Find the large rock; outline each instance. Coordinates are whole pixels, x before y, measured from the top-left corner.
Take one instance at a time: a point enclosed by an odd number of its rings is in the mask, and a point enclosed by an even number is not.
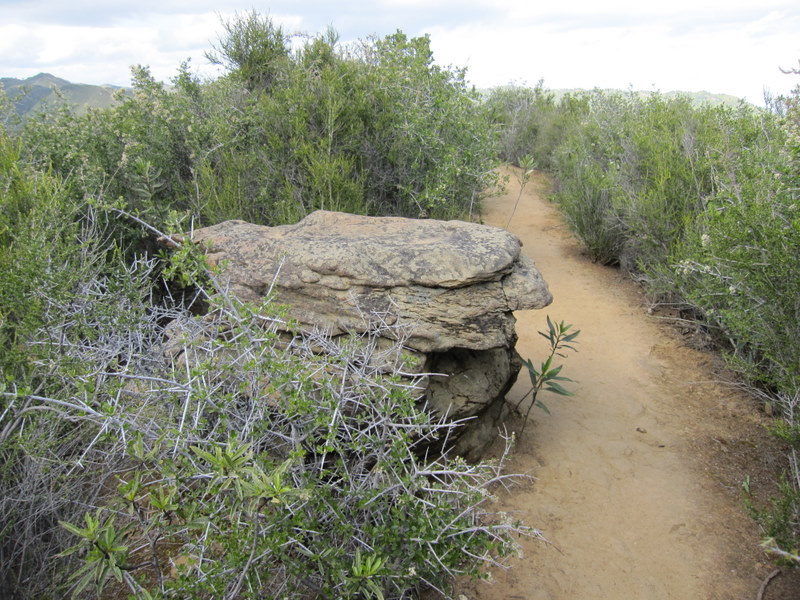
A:
[[[244,301],[260,302],[271,289],[278,303],[289,305],[289,315],[305,327],[324,329],[333,336],[369,329],[377,320],[405,331],[403,343],[412,353],[424,353],[423,369],[447,376],[428,378],[427,401],[434,410],[459,418],[499,413],[487,408],[500,401],[515,380],[520,364],[514,348],[516,340],[513,311],[546,307],[553,298],[532,260],[522,253],[519,239],[503,230],[474,223],[359,216],[319,210],[293,226],[266,227],[239,221],[230,221],[195,231],[192,239],[203,247],[211,264],[221,266],[221,276],[235,296]],[[460,450],[475,455],[474,447]]]
[[[204,247],[211,264],[224,264],[223,275],[229,282],[232,293],[243,300],[258,302],[275,283],[279,301],[290,305],[290,316],[305,324],[325,328],[333,335],[364,329],[364,312],[386,316],[392,321],[400,319],[411,328],[408,346],[423,352],[441,351],[456,347],[481,350],[509,345],[514,335],[514,318],[510,311],[545,307],[553,298],[530,258],[521,254],[519,240],[504,230],[465,222],[366,217],[318,210],[294,226],[266,227],[233,220],[195,231],[193,239]]]

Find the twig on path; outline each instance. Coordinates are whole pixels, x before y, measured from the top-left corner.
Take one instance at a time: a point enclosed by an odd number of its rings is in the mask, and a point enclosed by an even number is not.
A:
[[[541,540],[547,545],[552,547],[553,548],[562,555],[564,555],[564,554],[563,550],[554,543],[546,538],[542,537]]]
[[[776,569],[771,573],[770,573],[762,583],[757,593],[756,600],[763,600],[763,596],[765,592],[770,581],[781,573],[780,569]]]
[[[535,166],[533,159],[529,154],[520,159],[520,163],[521,173],[515,174],[520,186],[519,192],[515,204],[504,229],[507,230],[511,223],[522,195],[525,187],[530,180]]]

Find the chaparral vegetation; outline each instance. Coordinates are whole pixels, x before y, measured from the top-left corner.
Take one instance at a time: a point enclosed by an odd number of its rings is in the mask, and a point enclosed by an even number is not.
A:
[[[619,266],[644,285],[655,307],[666,307],[722,351],[748,387],[775,412],[774,433],[787,443],[789,453],[785,476],[780,485],[781,494],[768,506],[749,506],[764,529],[766,548],[791,564],[800,561],[800,464],[800,235],[800,85],[789,98],[767,98],[766,110],[742,102],[739,106],[695,104],[690,97],[596,91],[566,94],[558,98],[540,85],[534,88],[509,87],[493,90],[486,105],[501,130],[501,158],[517,165],[532,159],[553,177],[555,200],[595,261]],[[800,74],[792,69],[787,76]]]
[[[316,209],[440,219],[476,217],[500,161],[538,166],[553,175],[556,200],[595,259],[622,267],[646,286],[655,303],[671,305],[722,349],[747,383],[776,409],[775,433],[788,442],[790,456],[780,498],[751,510],[765,529],[765,546],[788,563],[800,561],[800,420],[800,93],[771,101],[769,108],[694,105],[686,98],[593,92],[555,96],[541,86],[500,88],[483,97],[467,85],[464,71],[435,65],[427,37],[409,38],[401,32],[342,45],[333,31],[297,38],[254,11],[232,19],[208,58],[226,68],[225,76],[204,82],[182,64],[170,85],[156,81],[144,67],[133,68],[133,89],[110,107],[75,113],[65,106],[19,121],[8,98],[0,96],[0,519],[0,587],[18,598],[108,597],[169,598],[411,598],[425,586],[447,591],[455,574],[475,575],[515,551],[515,537],[538,533],[486,508],[493,490],[507,481],[502,462],[469,464],[454,456],[435,452],[455,426],[422,411],[400,361],[389,372],[375,367],[375,331],[334,345],[322,334],[294,331],[280,304],[242,305],[189,245],[164,250],[155,239],[233,218],[269,225],[294,223]]]
[[[255,12],[230,21],[210,58],[228,67],[225,77],[200,82],[184,64],[169,87],[153,79],[145,68],[134,68],[132,93],[121,94],[115,107],[75,114],[66,107],[15,123],[11,102],[3,101],[4,128],[0,134],[0,412],[0,587],[19,598],[107,597],[218,598],[407,598],[423,586],[446,589],[454,574],[478,574],[481,565],[510,555],[518,535],[537,533],[485,509],[495,485],[507,480],[498,463],[468,464],[454,456],[424,450],[442,446],[453,426],[424,412],[400,361],[389,369],[374,358],[379,330],[335,345],[320,334],[278,334],[292,327],[278,304],[241,305],[188,245],[169,251],[156,247],[156,237],[234,218],[272,225],[295,222],[317,208],[380,215],[450,218],[477,211],[495,164],[493,133],[478,96],[466,86],[463,72],[434,66],[427,38],[407,38],[402,32],[344,47],[333,32],[297,40]]]

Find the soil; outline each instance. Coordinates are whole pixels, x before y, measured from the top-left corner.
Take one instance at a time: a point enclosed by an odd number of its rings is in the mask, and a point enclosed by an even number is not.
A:
[[[455,596],[472,600],[757,599],[763,581],[777,568],[759,546],[761,532],[744,510],[741,483],[749,476],[752,490],[763,499],[773,491],[772,483],[784,465],[784,449],[766,432],[764,408],[737,386],[714,352],[697,348],[697,339],[678,330],[664,315],[652,314],[640,288],[617,269],[593,263],[570,232],[557,208],[547,201],[548,179],[539,173],[524,188],[508,229],[523,241],[523,251],[534,259],[554,295],[554,303],[543,311],[517,312],[518,352],[535,362],[547,353],[547,342],[536,332],[546,328],[545,315],[580,329],[578,351],[561,360],[574,397],[539,395],[552,414],[535,408],[515,447],[507,471],[532,475],[536,479],[499,494],[494,509],[504,511],[539,529],[547,540],[521,539],[522,557],[511,559],[506,569],[492,568],[490,582],[461,582]],[[483,222],[505,228],[516,204],[521,186],[510,168],[506,192],[484,203]],[[800,570],[783,568],[760,596],[765,600],[800,599]],[[524,373],[508,398],[514,404],[531,387]],[[520,432],[522,421],[516,416],[506,426]]]

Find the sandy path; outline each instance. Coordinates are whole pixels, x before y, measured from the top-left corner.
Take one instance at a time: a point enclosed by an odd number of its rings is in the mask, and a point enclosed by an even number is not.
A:
[[[493,571],[493,584],[468,584],[459,592],[471,599],[579,600],[608,599],[676,600],[753,598],[765,574],[772,570],[757,549],[757,530],[743,515],[737,487],[741,473],[729,473],[725,454],[741,445],[757,445],[749,436],[759,418],[751,403],[727,387],[708,383],[713,377],[709,355],[685,347],[674,330],[646,314],[638,290],[615,270],[592,263],[581,252],[556,209],[544,199],[546,180],[539,176],[527,186],[508,230],[518,235],[549,284],[555,300],[545,311],[518,312],[519,354],[539,361],[547,344],[535,331],[545,328],[545,314],[581,329],[579,353],[567,356],[563,374],[574,379],[574,397],[541,396],[553,415],[535,409],[509,466],[509,471],[531,473],[537,480],[500,497],[497,508],[508,511],[541,530],[551,545],[525,540],[523,558],[511,560],[511,569]],[[486,201],[483,220],[488,224],[505,227],[520,188],[512,176],[506,195]],[[509,396],[512,401],[528,390],[526,374]]]

